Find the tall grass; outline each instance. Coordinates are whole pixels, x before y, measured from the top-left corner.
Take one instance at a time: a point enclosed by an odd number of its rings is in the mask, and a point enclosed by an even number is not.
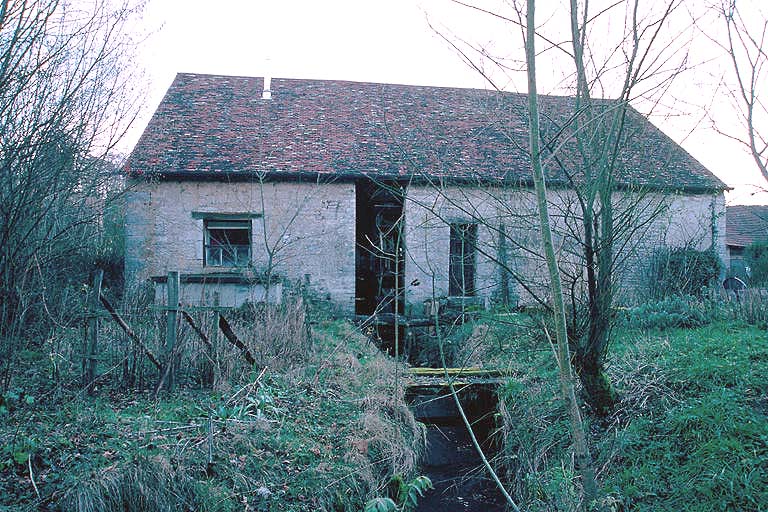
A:
[[[62,368],[55,395],[18,380],[28,394],[17,393],[0,426],[0,510],[32,508],[78,512],[201,511],[279,510],[284,511],[359,511],[371,497],[381,496],[394,475],[412,476],[425,441],[423,433],[404,402],[403,367],[383,354],[353,327],[342,322],[326,322],[309,327],[307,309],[300,300],[291,300],[280,306],[250,307],[226,314],[231,326],[257,361],[253,366],[246,363],[240,350],[212,332],[214,318],[207,312],[192,312],[198,326],[207,330],[210,350],[188,326],[179,330],[179,377],[175,394],[153,394],[158,371],[147,365],[142,352],[117,332],[110,339],[111,325],[105,324],[98,385],[95,398],[79,393],[79,372],[75,364]],[[135,305],[121,309],[150,349],[162,354],[162,318],[137,299]],[[77,358],[78,335],[56,341],[63,358]],[[29,358],[29,368],[42,378],[47,358],[38,353]],[[56,407],[47,401],[57,395]]]
[[[602,487],[601,505],[605,511],[653,511],[768,510],[768,401],[764,400],[768,390],[768,335],[760,321],[765,304],[757,295],[747,300],[706,304],[696,301],[691,307],[712,308],[705,324],[695,328],[673,327],[665,321],[663,327],[647,325],[634,327],[626,324],[616,328],[609,373],[620,395],[620,403],[610,418],[590,426],[591,440]],[[501,461],[507,469],[508,482],[527,511],[577,510],[581,507],[564,410],[558,397],[553,358],[545,342],[517,337],[506,354],[523,362],[514,365],[515,375],[500,392],[505,443]]]

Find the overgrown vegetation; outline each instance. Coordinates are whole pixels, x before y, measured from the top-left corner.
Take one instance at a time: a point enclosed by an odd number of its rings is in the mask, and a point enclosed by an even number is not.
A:
[[[690,296],[672,295],[656,301],[649,301],[635,307],[625,309],[626,319],[626,325],[633,328],[652,329],[689,328],[702,326],[709,323],[715,306],[708,301],[700,300]]]
[[[387,487],[395,474],[411,480],[423,442],[423,432],[404,403],[402,390],[393,377],[404,369],[385,356],[351,326],[340,322],[325,322],[309,336],[303,323],[305,342],[290,352],[271,353],[258,348],[259,343],[273,343],[276,337],[244,338],[266,364],[218,366],[214,389],[194,387],[194,371],[204,371],[204,366],[187,365],[186,390],[154,400],[151,387],[125,389],[117,366],[113,379],[103,378],[95,398],[84,397],[70,380],[51,381],[53,355],[41,350],[24,353],[25,378],[15,380],[11,393],[5,393],[0,434],[0,507],[89,512],[164,510],[233,511],[361,510],[368,499],[387,494]],[[275,321],[286,327],[294,321],[273,311]],[[240,360],[231,352],[221,359]],[[234,324],[244,328],[245,317]]]
[[[763,319],[768,306],[757,298],[726,302],[713,298],[673,297],[625,311],[615,329],[609,371],[620,398],[616,409],[608,418],[593,419],[588,431],[601,487],[599,502],[604,511],[655,511],[764,510],[768,499],[768,405],[765,399],[768,381],[765,370],[768,359],[768,337]],[[507,484],[524,511],[579,510],[581,494],[572,452],[567,413],[557,386],[557,370],[552,345],[543,337],[534,317],[516,312],[485,318],[473,332],[485,332],[480,352],[488,365],[505,366],[512,378],[499,390],[504,449],[494,463],[506,469]]]
[[[686,295],[700,297],[704,295],[720,276],[722,264],[714,249],[700,250],[690,247],[669,248],[665,247],[656,252],[651,264],[649,280],[650,295],[654,298],[662,298],[674,295]]]
[[[751,286],[765,286],[768,282],[768,241],[763,240],[754,242],[747,246],[745,249],[744,257],[750,269],[749,277]]]
[[[768,356],[768,336],[764,330],[740,323],[718,321],[710,325],[690,330],[677,329],[663,334],[627,332],[617,346],[617,358],[614,373],[621,378],[625,406],[614,419],[614,425],[602,434],[602,451],[609,456],[604,486],[612,500],[630,510],[764,510],[768,499],[768,418],[765,398],[768,382],[764,369]]]
[[[140,86],[130,60],[136,44],[129,36],[144,2],[95,0],[81,3],[58,0],[32,0],[23,2],[3,2],[0,11],[0,147],[0,281],[0,361],[2,374],[0,385],[7,386],[7,377],[22,350],[32,349],[38,337],[52,337],[59,326],[73,323],[79,305],[72,301],[95,264],[105,268],[113,286],[118,280],[122,250],[109,235],[120,209],[117,201],[123,188],[114,148],[137,113]]]

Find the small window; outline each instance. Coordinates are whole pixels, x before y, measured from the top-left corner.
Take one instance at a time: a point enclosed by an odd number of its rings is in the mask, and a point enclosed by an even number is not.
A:
[[[247,266],[251,261],[251,220],[204,220],[204,266],[233,267]]]
[[[450,224],[449,281],[449,296],[475,296],[475,274],[476,258],[477,224]]]

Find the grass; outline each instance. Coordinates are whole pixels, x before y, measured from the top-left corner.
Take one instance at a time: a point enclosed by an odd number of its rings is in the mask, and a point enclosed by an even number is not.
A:
[[[359,511],[367,500],[386,493],[386,486],[396,474],[411,476],[415,468],[423,433],[404,404],[402,389],[395,387],[394,373],[404,371],[346,324],[337,322],[316,328],[311,353],[298,364],[285,365],[278,370],[256,368],[225,392],[188,389],[154,400],[149,392],[113,391],[111,395],[87,399],[65,389],[27,403],[21,396],[10,405],[0,424],[0,510],[125,511],[161,510],[176,511],[278,511]]]
[[[94,399],[82,396],[75,385],[66,386],[66,372],[77,373],[74,361],[68,371],[42,348],[23,352],[17,379],[0,404],[0,511],[105,511],[361,511],[368,499],[388,496],[388,486],[393,480],[408,481],[415,475],[424,434],[403,401],[406,368],[383,355],[349,324],[329,321],[313,328],[311,337],[298,319],[292,332],[303,337],[299,345],[273,345],[276,334],[265,337],[258,366],[245,368],[237,351],[222,352],[211,388],[193,387],[195,366],[187,364],[189,377],[176,393],[155,399],[150,391],[136,391],[106,378]],[[695,328],[679,328],[677,319],[651,308],[614,329],[608,370],[622,400],[611,417],[588,425],[602,491],[602,503],[606,511],[768,511],[768,332],[734,310]],[[509,487],[526,511],[576,510],[579,494],[571,452],[567,418],[559,393],[554,357],[535,322],[523,313],[483,316],[478,323],[460,326],[451,334],[456,364],[501,369],[510,378],[500,390],[498,420],[505,442],[494,463],[504,470]],[[248,340],[246,317],[232,322]],[[76,351],[61,341],[62,354]],[[199,365],[210,364],[200,354]],[[644,322],[651,315],[661,321]]]
[[[665,324],[663,329],[640,328],[625,324],[615,329],[609,371],[621,399],[614,415],[602,421],[589,418],[591,443],[603,494],[603,510],[618,511],[766,511],[768,506],[768,331],[738,320],[721,320],[696,328],[675,328]],[[578,492],[574,485],[575,472],[570,452],[570,436],[565,411],[559,396],[554,360],[549,345],[520,324],[514,327],[492,326],[489,341],[496,349],[492,356],[506,363],[513,378],[500,390],[505,449],[497,464],[506,468],[508,484],[527,511],[577,510]]]
[[[733,322],[720,322],[696,329],[677,329],[662,333],[625,332],[617,348],[617,363],[612,371],[621,381],[627,407],[619,413],[624,417],[625,426],[613,433],[617,455],[604,479],[604,486],[625,508],[633,510],[684,510],[693,511],[726,510],[768,510],[768,402],[765,397],[768,390],[768,332],[756,327]]]

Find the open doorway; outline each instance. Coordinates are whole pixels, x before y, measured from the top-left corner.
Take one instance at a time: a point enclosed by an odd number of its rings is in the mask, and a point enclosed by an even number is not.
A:
[[[367,180],[356,183],[356,313],[362,315],[371,315],[375,313],[404,314],[404,266],[405,242],[402,232],[404,227],[403,204],[405,189],[403,184],[393,181],[375,182]]]

